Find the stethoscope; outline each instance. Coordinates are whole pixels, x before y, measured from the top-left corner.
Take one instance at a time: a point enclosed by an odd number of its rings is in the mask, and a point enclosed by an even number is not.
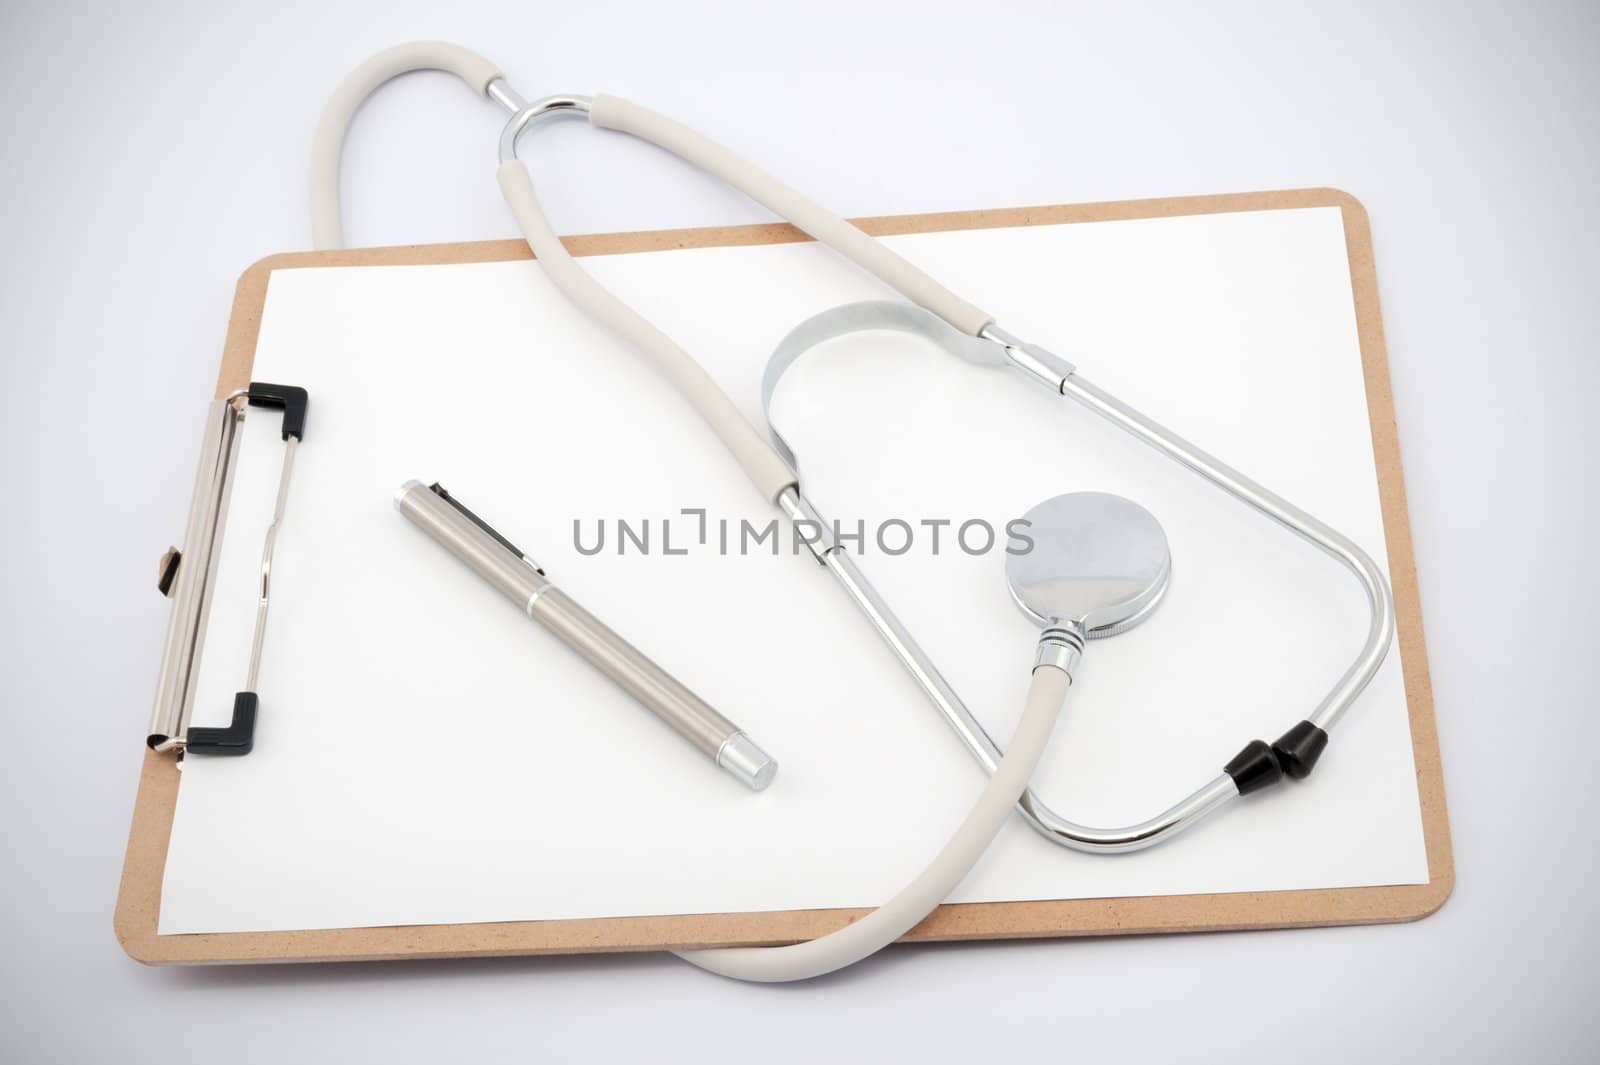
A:
[[[391,48],[362,64],[341,83],[322,115],[312,151],[311,204],[316,247],[340,248],[339,157],[348,123],[367,96],[392,77],[422,68],[449,71],[511,114],[500,136],[497,181],[543,273],[572,303],[647,355],[714,431],[763,495],[793,522],[806,524],[810,551],[846,591],[990,778],[965,821],[927,868],[888,903],[835,933],[792,946],[683,951],[679,955],[708,970],[744,980],[798,980],[846,966],[899,938],[943,901],[971,869],[1014,808],[1047,840],[1091,854],[1135,851],[1166,841],[1241,795],[1310,774],[1327,743],[1328,733],[1372,680],[1393,642],[1394,612],[1388,584],[1375,561],[1350,539],[1090,382],[1060,356],[1015,336],[883,244],[726,149],[664,116],[614,96],[551,96],[529,104],[486,59],[456,45],[423,41]],[[1172,564],[1164,531],[1145,509],[1119,496],[1084,492],[1055,497],[1027,512],[1034,549],[1006,558],[1011,597],[1042,628],[1024,712],[1007,750],[1002,751],[877,591],[800,487],[797,457],[771,422],[771,402],[787,369],[806,352],[839,337],[871,329],[910,332],[970,364],[1010,369],[1094,412],[1333,557],[1355,575],[1370,605],[1369,631],[1358,655],[1311,713],[1271,744],[1254,739],[1212,779],[1146,822],[1112,829],[1079,825],[1057,814],[1027,787],[1088,641],[1126,631],[1151,614],[1166,591]],[[568,253],[546,218],[516,148],[522,135],[550,117],[586,115],[591,125],[639,136],[719,178],[896,289],[910,302],[874,301],[837,307],[804,321],[783,339],[764,369],[763,402],[769,432],[759,432],[689,353],[592,278]]]

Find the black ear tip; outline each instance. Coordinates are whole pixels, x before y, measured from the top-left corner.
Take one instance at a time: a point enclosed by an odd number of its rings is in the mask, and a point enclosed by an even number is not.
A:
[[[1282,779],[1283,770],[1272,747],[1260,740],[1252,740],[1225,767],[1225,771],[1233,780],[1240,796],[1277,784]]]
[[[1303,720],[1289,730],[1273,744],[1273,749],[1285,771],[1291,777],[1298,780],[1308,777],[1329,742],[1325,731],[1311,722]]]

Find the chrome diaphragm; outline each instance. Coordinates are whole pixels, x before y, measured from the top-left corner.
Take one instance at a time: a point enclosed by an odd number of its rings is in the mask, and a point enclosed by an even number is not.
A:
[[[1010,594],[1024,612],[1042,627],[1067,626],[1089,640],[1126,631],[1147,618],[1163,597],[1170,583],[1171,559],[1167,538],[1161,524],[1147,509],[1123,497],[1103,492],[1081,492],[1055,496],[1030,509],[1024,516],[1024,535],[1033,542],[1030,549],[1007,556],[1006,573]]]

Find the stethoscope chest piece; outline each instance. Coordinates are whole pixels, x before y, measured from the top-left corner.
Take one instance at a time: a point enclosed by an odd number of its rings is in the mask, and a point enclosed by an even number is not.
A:
[[[1058,495],[1035,506],[1024,515],[1019,545],[1029,545],[1007,556],[1006,573],[1010,594],[1027,616],[1043,627],[1068,626],[1087,639],[1111,636],[1129,629],[1148,617],[1161,600],[1170,582],[1171,556],[1163,527],[1148,510],[1124,497],[1098,491]]]

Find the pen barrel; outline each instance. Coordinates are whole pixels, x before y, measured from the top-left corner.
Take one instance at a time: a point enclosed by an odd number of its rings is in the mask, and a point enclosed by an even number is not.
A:
[[[526,609],[530,617],[549,629],[645,707],[711,758],[718,760],[728,742],[741,733],[739,728],[558,588],[551,585],[533,599]]]
[[[752,790],[764,790],[775,776],[778,763],[757,746],[744,732],[546,579],[542,571],[511,543],[437,485],[430,488],[410,480],[394,496],[399,511],[510,600],[531,619],[543,625],[645,707],[709,757],[719,767]]]
[[[492,586],[526,612],[534,598],[551,585],[533,562],[471,518],[468,514],[419,482],[410,481],[396,494],[395,502],[402,515],[421,528]]]

